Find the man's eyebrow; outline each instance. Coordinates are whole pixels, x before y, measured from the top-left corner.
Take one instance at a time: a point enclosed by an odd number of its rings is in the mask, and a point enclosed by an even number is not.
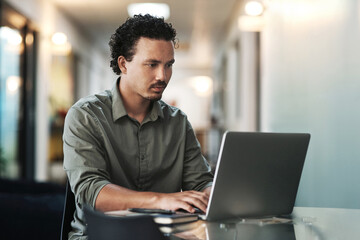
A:
[[[161,63],[161,61],[160,60],[152,59],[146,59],[145,62],[157,63]],[[171,63],[171,64],[175,62],[175,59],[172,59],[166,63]]]
[[[160,63],[161,61],[154,59],[147,59],[143,62],[149,62],[156,63]]]

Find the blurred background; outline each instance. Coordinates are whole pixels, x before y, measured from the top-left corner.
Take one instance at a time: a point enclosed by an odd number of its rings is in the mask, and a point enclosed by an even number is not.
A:
[[[312,136],[297,199],[296,206],[360,208],[360,189],[357,185],[360,179],[360,1],[352,0],[260,0],[256,1],[238,0],[154,0],[161,6],[145,5],[146,12],[154,9],[172,23],[178,33],[179,45],[175,52],[176,61],[172,79],[165,92],[163,100],[182,109],[188,116],[201,144],[203,153],[211,164],[215,166],[222,135],[225,130],[275,132],[309,132]],[[4,179],[16,179],[55,183],[62,185],[67,181],[63,170],[62,135],[64,119],[68,110],[79,98],[111,88],[117,77],[109,66],[110,57],[108,42],[112,33],[130,16],[135,3],[149,3],[151,1],[109,0],[2,0],[0,7],[0,176]]]

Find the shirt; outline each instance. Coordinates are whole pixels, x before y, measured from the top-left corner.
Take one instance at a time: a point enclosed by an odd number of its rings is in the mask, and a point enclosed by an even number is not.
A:
[[[81,99],[71,107],[66,116],[63,136],[64,148],[64,168],[67,174],[72,190],[75,194],[76,210],[72,224],[73,230],[69,235],[71,239],[86,239],[86,233],[82,205],[87,204],[94,207],[97,195],[104,186],[111,183],[134,190],[168,193],[178,192],[182,190],[195,190],[200,191],[211,185],[213,177],[210,167],[201,153],[200,146],[186,115],[176,107],[171,106],[160,100],[152,103],[152,108],[141,124],[126,113],[118,87],[119,79],[115,83],[111,91],[108,90],[102,93]]]

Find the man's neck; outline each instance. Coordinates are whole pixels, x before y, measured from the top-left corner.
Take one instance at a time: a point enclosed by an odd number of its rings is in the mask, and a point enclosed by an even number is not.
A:
[[[151,101],[144,98],[126,89],[126,86],[122,85],[120,80],[118,87],[123,103],[128,115],[133,118],[137,120],[140,123],[142,123],[146,116],[149,112],[151,108]]]

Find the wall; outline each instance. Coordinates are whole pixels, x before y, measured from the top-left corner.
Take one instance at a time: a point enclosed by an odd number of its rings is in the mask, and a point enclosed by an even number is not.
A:
[[[262,101],[261,122],[263,131],[296,132],[310,132],[312,136],[300,186],[296,205],[303,206],[350,208],[360,208],[360,191],[358,185],[360,181],[360,125],[360,52],[359,48],[360,36],[360,1],[346,0],[272,0],[267,7],[265,16],[266,20],[262,36]]]
[[[176,106],[180,108],[187,115],[190,122],[195,130],[203,130],[209,127],[210,123],[209,110],[211,95],[210,93],[203,95],[199,94],[193,86],[193,77],[198,76],[207,76],[212,78],[212,71],[207,68],[195,68],[177,67],[175,62],[173,69],[173,74],[171,79],[163,95],[163,100],[169,104],[176,103]]]

